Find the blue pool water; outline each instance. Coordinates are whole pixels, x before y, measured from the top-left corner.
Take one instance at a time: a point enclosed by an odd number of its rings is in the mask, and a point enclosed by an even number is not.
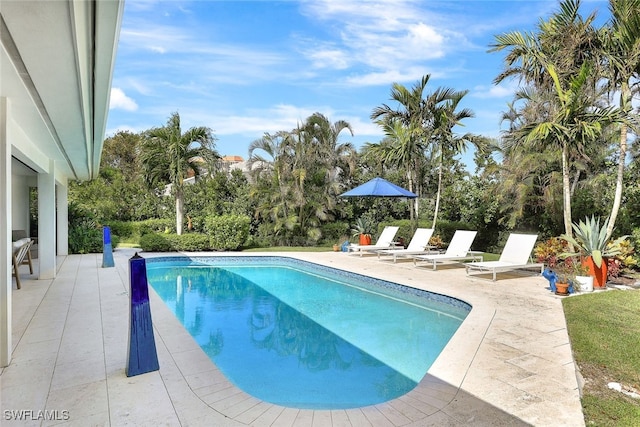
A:
[[[289,407],[316,409],[352,408],[380,403],[403,395],[416,386],[469,312],[470,306],[462,301],[347,272],[284,257],[164,257],[147,259],[147,275],[150,284],[227,378],[239,388],[261,400]]]

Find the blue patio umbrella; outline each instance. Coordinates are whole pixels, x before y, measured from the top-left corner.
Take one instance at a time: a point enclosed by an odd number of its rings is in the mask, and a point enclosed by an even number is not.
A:
[[[416,198],[417,195],[382,178],[377,177],[340,195],[340,197],[393,197]]]

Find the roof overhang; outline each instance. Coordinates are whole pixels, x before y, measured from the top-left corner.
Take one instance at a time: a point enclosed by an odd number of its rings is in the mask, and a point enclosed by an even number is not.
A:
[[[75,1],[71,0],[49,1],[13,1],[1,0],[0,5],[0,40],[2,48],[0,52],[0,96],[7,99],[7,138],[12,147],[12,155],[36,170],[54,172],[59,178],[86,180],[95,177],[98,173],[108,113],[111,83],[123,11],[124,0]]]

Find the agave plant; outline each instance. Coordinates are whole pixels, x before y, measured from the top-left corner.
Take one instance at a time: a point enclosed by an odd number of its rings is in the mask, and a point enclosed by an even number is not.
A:
[[[375,225],[373,221],[363,216],[357,219],[351,230],[353,237],[356,237],[362,234],[368,235],[372,235],[375,231]]]
[[[599,269],[602,266],[603,258],[613,257],[621,253],[621,245],[627,238],[627,236],[620,237],[613,241],[607,240],[607,230],[609,218],[605,220],[604,224],[600,225],[600,218],[596,219],[593,215],[591,218],[588,217],[583,221],[571,224],[574,232],[574,237],[564,234],[560,236],[580,251],[574,253],[562,254],[568,256],[583,255],[592,257],[595,264]]]

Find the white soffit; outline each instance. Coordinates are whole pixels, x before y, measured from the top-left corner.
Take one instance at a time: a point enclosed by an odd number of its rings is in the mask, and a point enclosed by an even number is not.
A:
[[[71,179],[90,179],[97,175],[107,119],[110,89],[124,3],[119,0],[85,1],[1,1],[0,8],[2,31],[0,38],[11,63],[6,65],[6,55],[2,54],[0,95],[9,98],[13,119],[25,132],[48,158],[55,160],[56,168]],[[17,74],[24,90],[15,88]],[[42,128],[47,130],[47,138],[43,137]]]

